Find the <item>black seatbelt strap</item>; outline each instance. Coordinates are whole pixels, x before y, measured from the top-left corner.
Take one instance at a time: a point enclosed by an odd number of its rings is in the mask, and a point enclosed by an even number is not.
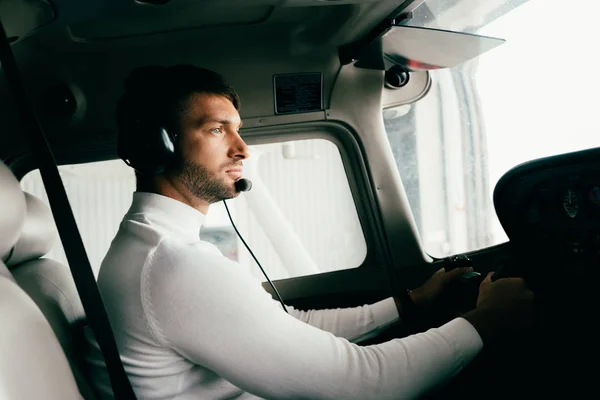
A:
[[[51,208],[76,286],[89,324],[95,336],[105,360],[114,394],[117,400],[135,400],[135,395],[122,365],[109,320],[88,258],[62,181],[52,152],[31,105],[28,100],[23,82],[2,22],[0,20],[0,61],[9,85],[12,91],[25,135],[29,141],[30,147],[37,160],[41,176],[47,193]]]

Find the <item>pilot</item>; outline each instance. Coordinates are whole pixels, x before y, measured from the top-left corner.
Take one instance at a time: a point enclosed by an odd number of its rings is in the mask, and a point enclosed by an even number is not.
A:
[[[355,308],[300,311],[275,301],[258,280],[237,263],[225,257],[215,246],[198,238],[210,204],[238,196],[244,161],[249,157],[248,147],[240,135],[240,102],[235,91],[215,72],[189,65],[137,68],[126,80],[125,91],[117,107],[120,156],[136,170],[137,186],[131,205],[100,267],[98,283],[113,329],[124,367],[139,399],[370,399],[415,398],[444,384],[465,367],[491,342],[502,338],[505,333],[529,328],[533,319],[533,294],[518,277],[492,281],[488,275],[480,286],[476,308],[434,329],[368,347],[352,343],[356,338],[408,318],[409,310],[426,309],[450,282],[468,269],[440,270],[408,296],[395,297]],[[90,366],[93,381],[99,392],[110,399],[110,382],[93,336],[88,333],[91,351]]]

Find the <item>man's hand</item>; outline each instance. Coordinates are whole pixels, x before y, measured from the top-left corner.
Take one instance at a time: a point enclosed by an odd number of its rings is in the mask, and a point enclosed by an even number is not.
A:
[[[450,283],[461,275],[467,272],[474,270],[470,267],[463,267],[461,268],[456,268],[450,271],[446,272],[443,267],[436,272],[420,287],[411,291],[410,297],[417,308],[428,309]]]
[[[488,309],[504,315],[504,317],[511,321],[510,327],[518,330],[532,328],[534,321],[534,294],[526,285],[522,278],[505,278],[499,279],[494,282],[490,281],[493,274],[491,271],[480,284],[479,294],[476,307],[480,309]]]
[[[497,338],[509,334],[527,330],[533,327],[535,319],[534,293],[526,285],[522,278],[501,278],[492,283],[491,278],[493,273],[489,273],[481,283],[476,308],[463,316],[477,329],[485,344],[493,341]]]

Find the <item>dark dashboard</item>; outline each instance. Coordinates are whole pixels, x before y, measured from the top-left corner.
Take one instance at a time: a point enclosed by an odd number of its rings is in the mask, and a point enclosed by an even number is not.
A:
[[[540,266],[547,273],[555,273],[582,274],[594,272],[600,261],[600,148],[559,155],[531,161],[520,165],[507,172],[497,184],[494,193],[494,205],[499,219],[519,258],[556,267],[550,270]]]
[[[537,308],[533,331],[518,334],[511,340],[488,348],[448,387],[434,399],[467,398],[585,398],[596,389],[597,380],[595,364],[598,352],[598,334],[596,323],[599,308],[600,236],[600,148],[532,160],[514,167],[499,180],[494,191],[494,206],[499,219],[509,239],[507,257],[495,271],[496,279],[513,276],[522,277],[534,293]],[[480,279],[459,289],[470,292],[468,305],[474,308]]]
[[[598,293],[600,265],[600,147],[533,160],[520,165],[507,172],[497,183],[494,193],[494,205],[501,224],[510,240],[511,258],[507,268],[499,273],[505,276],[521,276],[535,293],[538,311],[537,329],[531,342],[537,347],[537,359],[546,360],[547,366],[572,364],[597,347],[591,345],[597,341],[595,325],[600,304]],[[559,357],[546,351],[562,342],[564,354]],[[575,368],[571,380],[580,379],[575,371],[581,371]]]

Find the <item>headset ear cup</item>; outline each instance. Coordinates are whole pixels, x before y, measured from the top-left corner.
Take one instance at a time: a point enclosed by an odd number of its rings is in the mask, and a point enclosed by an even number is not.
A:
[[[175,155],[175,144],[172,135],[163,127],[159,127],[158,142],[156,148],[156,161],[155,174],[162,173],[169,164],[171,164]]]
[[[162,173],[165,169],[173,160],[175,153],[175,144],[173,138],[164,127],[158,126],[150,126],[137,121],[133,124],[131,131],[119,132],[118,153],[120,158],[139,173],[143,175],[156,175]]]

